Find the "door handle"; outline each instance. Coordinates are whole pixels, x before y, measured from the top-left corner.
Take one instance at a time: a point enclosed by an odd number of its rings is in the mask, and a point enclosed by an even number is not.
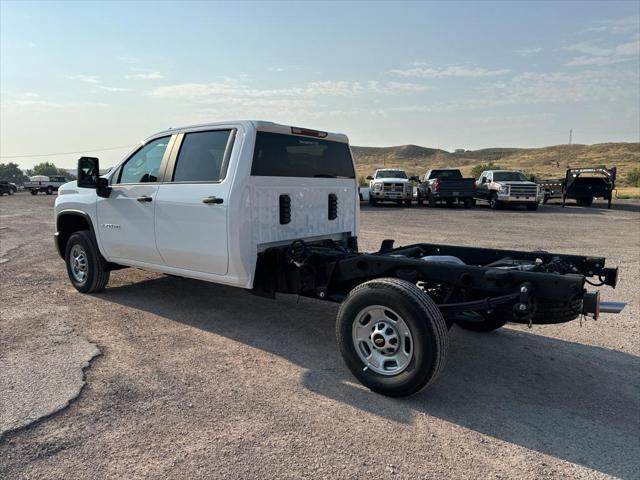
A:
[[[224,199],[213,196],[210,196],[203,199],[202,202],[206,204],[222,204]]]
[[[152,197],[146,195],[142,195],[144,196],[137,197],[137,201],[140,202],[150,202],[153,200]]]

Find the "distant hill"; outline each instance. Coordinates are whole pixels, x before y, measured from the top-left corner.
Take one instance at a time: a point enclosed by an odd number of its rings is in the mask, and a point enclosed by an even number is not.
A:
[[[490,148],[460,153],[450,153],[444,150],[411,145],[378,148],[352,146],[359,176],[370,175],[376,168],[397,167],[405,169],[408,173],[419,175],[431,168],[451,167],[461,169],[467,176],[475,165],[492,162],[506,169],[517,169],[535,175],[539,178],[563,178],[567,166],[578,167],[605,165],[609,167],[617,166],[619,183],[623,184],[627,172],[640,166],[640,143],[605,143],[590,145],[561,145],[538,148]]]

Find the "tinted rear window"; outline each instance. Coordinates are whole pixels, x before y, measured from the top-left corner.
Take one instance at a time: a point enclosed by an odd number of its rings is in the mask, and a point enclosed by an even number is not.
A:
[[[461,172],[458,170],[435,170],[431,172],[431,178],[452,179],[459,179],[463,178]]]
[[[305,137],[267,132],[257,132],[251,175],[260,176],[303,177],[324,177],[355,178],[355,174],[348,144],[343,143]]]

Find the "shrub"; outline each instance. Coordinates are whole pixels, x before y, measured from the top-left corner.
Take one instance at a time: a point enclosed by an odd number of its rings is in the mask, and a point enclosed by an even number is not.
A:
[[[486,170],[499,170],[500,168],[498,165],[493,163],[494,162],[490,162],[485,164],[481,164],[474,166],[471,172],[471,176],[477,179],[478,179],[482,172]]]
[[[626,174],[627,183],[632,186],[639,187],[640,187],[640,168],[635,168],[630,171]]]

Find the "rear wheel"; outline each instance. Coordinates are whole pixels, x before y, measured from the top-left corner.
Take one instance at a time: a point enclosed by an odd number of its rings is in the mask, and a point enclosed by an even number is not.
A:
[[[490,208],[495,210],[500,209],[501,205],[501,204],[496,193],[492,193],[489,200],[489,204]]]
[[[432,208],[436,206],[436,202],[435,197],[433,194],[434,193],[429,192],[428,195],[428,206]]]
[[[344,360],[350,370],[359,381],[372,390],[383,395],[398,397],[412,394],[420,390],[434,380],[443,368],[448,348],[448,337],[447,326],[437,306],[425,292],[412,283],[397,278],[381,278],[366,282],[353,289],[339,309],[336,326],[337,340]]]
[[[46,193],[48,195],[52,195],[54,191],[53,187],[49,186],[48,188],[47,186]]]
[[[104,289],[109,281],[110,273],[107,269],[107,263],[100,253],[90,232],[86,231],[78,231],[72,235],[67,242],[65,252],[65,259],[69,278],[74,287],[79,291],[83,293],[91,293],[98,292]]]

